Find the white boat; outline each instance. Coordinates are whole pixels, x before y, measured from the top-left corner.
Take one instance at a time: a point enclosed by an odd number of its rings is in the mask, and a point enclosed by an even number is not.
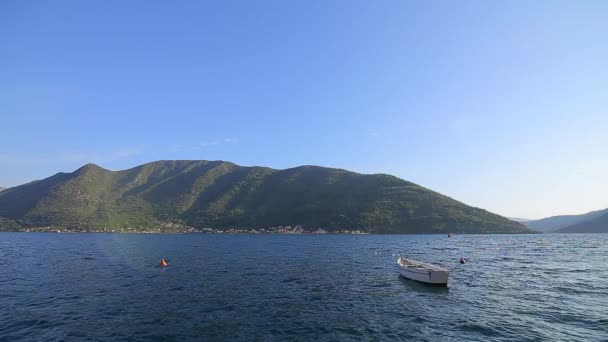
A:
[[[406,278],[430,284],[447,285],[449,276],[449,270],[445,268],[438,266],[413,260],[401,257],[399,257],[397,261],[401,275]]]

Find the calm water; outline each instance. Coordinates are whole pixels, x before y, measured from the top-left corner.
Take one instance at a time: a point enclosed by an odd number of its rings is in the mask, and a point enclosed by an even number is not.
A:
[[[317,236],[51,234],[0,233],[0,340],[277,340],[401,340],[466,341],[608,340],[608,234],[603,235],[461,236]],[[395,264],[397,254],[446,265],[452,270],[449,288],[428,287],[399,277]],[[168,259],[169,267],[165,270],[157,266],[161,257]],[[457,263],[461,255],[471,260],[463,266]]]

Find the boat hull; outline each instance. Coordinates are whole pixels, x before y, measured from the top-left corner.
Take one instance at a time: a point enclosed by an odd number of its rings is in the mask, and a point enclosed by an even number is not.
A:
[[[400,266],[400,275],[406,278],[420,282],[437,285],[447,285],[449,277],[449,273],[441,271],[428,271],[424,273],[419,272],[415,272],[405,269]]]
[[[449,277],[449,270],[445,268],[400,257],[397,262],[401,276],[413,280],[429,284],[438,285],[447,285]]]

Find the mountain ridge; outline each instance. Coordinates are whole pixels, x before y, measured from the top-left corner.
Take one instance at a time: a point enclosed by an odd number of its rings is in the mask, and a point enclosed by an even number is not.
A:
[[[282,225],[301,225],[336,230],[342,228],[356,228],[375,233],[444,233],[448,231],[466,233],[530,233],[523,225],[479,208],[475,208],[411,182],[386,174],[361,174],[342,169],[307,165],[284,169],[276,169],[259,166],[241,166],[227,161],[187,160],[161,160],[118,171],[111,171],[94,164],[87,164],[70,173],[58,173],[48,178],[12,188],[0,194],[0,218],[27,227],[43,226],[72,227],[78,229],[105,229],[130,227],[137,230],[169,223],[197,227],[231,228],[235,227],[258,228]]]
[[[598,217],[562,228],[557,230],[556,232],[561,233],[608,233],[608,212]]]
[[[554,232],[568,227],[574,225],[595,219],[605,214],[608,214],[608,208],[577,215],[559,215],[526,222],[521,222],[529,228],[542,232]]]
[[[516,217],[505,217],[511,220],[516,222],[523,223],[531,221],[534,221],[531,219],[522,218]]]

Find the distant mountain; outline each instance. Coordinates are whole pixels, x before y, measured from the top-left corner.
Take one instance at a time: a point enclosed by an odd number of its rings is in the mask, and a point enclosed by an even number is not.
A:
[[[22,226],[33,227],[47,226],[80,229],[106,229],[121,228],[144,229],[177,224],[200,228],[264,228],[281,225],[301,225],[335,230],[341,228],[361,229],[376,233],[530,233],[525,226],[479,208],[474,208],[410,182],[385,174],[365,175],[338,169],[310,166],[304,166],[283,170],[277,170],[265,167],[244,167],[222,161],[182,161],[153,162],[123,171],[110,171],[93,164],[88,164],[71,173],[60,173],[45,179],[8,189],[0,193],[0,216]]]
[[[593,219],[582,222],[557,230],[558,233],[608,233],[608,213]]]
[[[6,189],[5,187],[1,187],[0,185],[0,192]]]
[[[566,227],[587,221],[589,221],[608,213],[608,208],[603,210],[593,211],[585,214],[577,215],[567,215],[555,216],[537,220],[527,222],[523,222],[527,227],[537,231],[544,232],[550,232],[559,230]]]

